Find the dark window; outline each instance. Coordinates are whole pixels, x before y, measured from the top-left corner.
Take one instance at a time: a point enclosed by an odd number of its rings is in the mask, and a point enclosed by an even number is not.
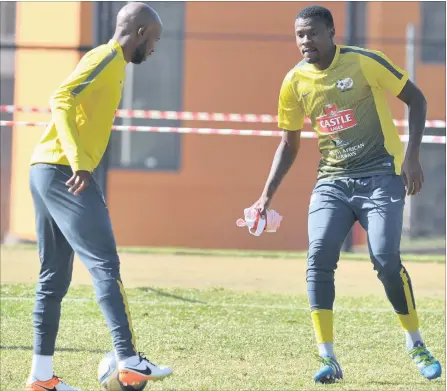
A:
[[[424,63],[445,64],[446,52],[446,4],[444,1],[440,2],[428,1],[420,1],[422,25],[421,30],[422,38],[420,54],[421,52],[421,59]]]
[[[357,46],[364,47],[369,43],[365,40],[367,28],[367,12],[368,2],[364,1],[351,1],[346,3],[345,8],[346,19],[345,26],[345,37],[344,44],[351,46]]]
[[[10,179],[11,177],[11,164],[12,158],[11,154],[12,136],[12,127],[2,127],[0,131],[0,196],[1,204],[0,208],[1,224],[0,232],[5,234],[9,226]],[[10,48],[0,48],[0,105],[14,105],[15,60],[15,50]],[[15,41],[16,2],[0,2],[0,44],[14,45]],[[9,113],[0,113],[0,119],[8,121],[14,117]]]
[[[182,111],[183,40],[178,38],[183,36],[184,26],[184,10],[185,6],[183,2],[146,2],[158,12],[163,22],[164,28],[161,40],[157,44],[155,53],[145,62],[139,65],[129,64],[126,70],[127,74],[123,94],[122,107],[131,109],[173,111]],[[109,160],[110,168],[161,171],[178,171],[181,164],[181,135],[174,133],[129,132],[114,131],[111,138]],[[173,127],[180,127],[180,120],[117,119],[116,124]]]
[[[15,35],[16,13],[16,2],[0,2],[0,41],[3,43],[15,43]]]

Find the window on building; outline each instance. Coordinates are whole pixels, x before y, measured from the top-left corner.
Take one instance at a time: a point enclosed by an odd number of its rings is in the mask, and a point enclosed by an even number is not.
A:
[[[367,21],[367,17],[368,1],[352,1],[350,2],[346,2],[345,7],[346,15],[350,16],[346,18],[345,25],[345,31],[344,44],[355,46],[359,46],[363,47],[367,46],[368,42],[366,41]]]
[[[1,63],[0,72],[2,79],[1,81],[9,84],[14,78],[14,49],[10,49],[15,42],[16,2],[0,2],[0,43],[6,47],[0,47],[0,61]],[[12,99],[12,94],[13,90],[10,86],[2,87],[2,99]],[[10,100],[9,104],[13,103]]]
[[[0,99],[0,105],[10,105],[14,104],[15,59],[15,50],[12,48],[15,42],[16,2],[1,2],[0,5]],[[10,191],[11,169],[11,163],[12,127],[5,127],[0,130],[0,197],[1,201],[0,212],[0,240],[6,234],[9,227],[9,211]],[[12,119],[12,114],[8,113],[0,113],[0,120],[8,121]]]
[[[445,64],[446,52],[446,4],[444,1],[440,2],[430,1],[420,1],[421,13],[421,44],[420,49],[421,59],[424,63]]]
[[[161,41],[157,43],[156,52],[145,62],[139,65],[129,64],[126,70],[127,74],[123,94],[121,108],[148,110],[177,111],[182,111],[183,40],[179,39],[183,34],[185,6],[183,2],[145,2],[154,8],[159,14],[164,23],[164,29]],[[161,171],[178,171],[181,164],[181,147],[182,135],[173,133],[162,134],[158,133],[143,132],[113,131],[111,139],[108,162],[111,169],[123,169]],[[180,121],[170,120],[125,119],[116,119],[116,124],[173,127],[180,127]]]
[[[15,40],[15,29],[16,17],[15,19],[16,2],[0,2],[0,38],[2,43],[13,43]]]

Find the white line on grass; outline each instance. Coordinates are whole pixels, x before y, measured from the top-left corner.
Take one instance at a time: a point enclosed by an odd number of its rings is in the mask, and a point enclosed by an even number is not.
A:
[[[233,308],[247,308],[268,310],[270,309],[304,311],[309,311],[309,307],[301,307],[290,305],[270,305],[239,303],[241,304],[221,303],[205,303],[185,301],[166,302],[142,300],[128,300],[129,303],[156,306],[168,306],[179,307],[186,306],[184,307],[193,306],[210,307]],[[334,311],[370,312],[388,312],[392,313],[392,308],[367,308],[369,307],[352,308],[340,307],[334,306]],[[0,301],[33,301],[36,299],[29,297],[1,297]],[[86,303],[95,302],[95,299],[83,298],[64,298],[63,302],[71,302]],[[439,309],[418,309],[418,312],[433,313],[445,313],[445,310]]]

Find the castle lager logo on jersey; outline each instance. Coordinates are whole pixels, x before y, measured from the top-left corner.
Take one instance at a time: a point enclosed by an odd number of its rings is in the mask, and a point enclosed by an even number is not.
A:
[[[325,115],[316,118],[319,126],[320,132],[327,134],[340,132],[358,125],[353,110],[351,109],[339,111],[336,104],[330,104],[325,106],[324,111],[325,111]]]

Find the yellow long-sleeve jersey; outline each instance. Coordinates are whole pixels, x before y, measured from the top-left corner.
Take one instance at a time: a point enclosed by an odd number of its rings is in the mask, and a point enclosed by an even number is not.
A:
[[[107,44],[101,45],[85,54],[73,72],[53,94],[50,103],[52,119],[37,145],[31,159],[31,164],[43,163],[69,165],[75,171],[83,170],[92,172],[98,165],[106,149],[110,136],[116,110],[121,99],[126,64],[121,47],[118,42],[111,40]]]

